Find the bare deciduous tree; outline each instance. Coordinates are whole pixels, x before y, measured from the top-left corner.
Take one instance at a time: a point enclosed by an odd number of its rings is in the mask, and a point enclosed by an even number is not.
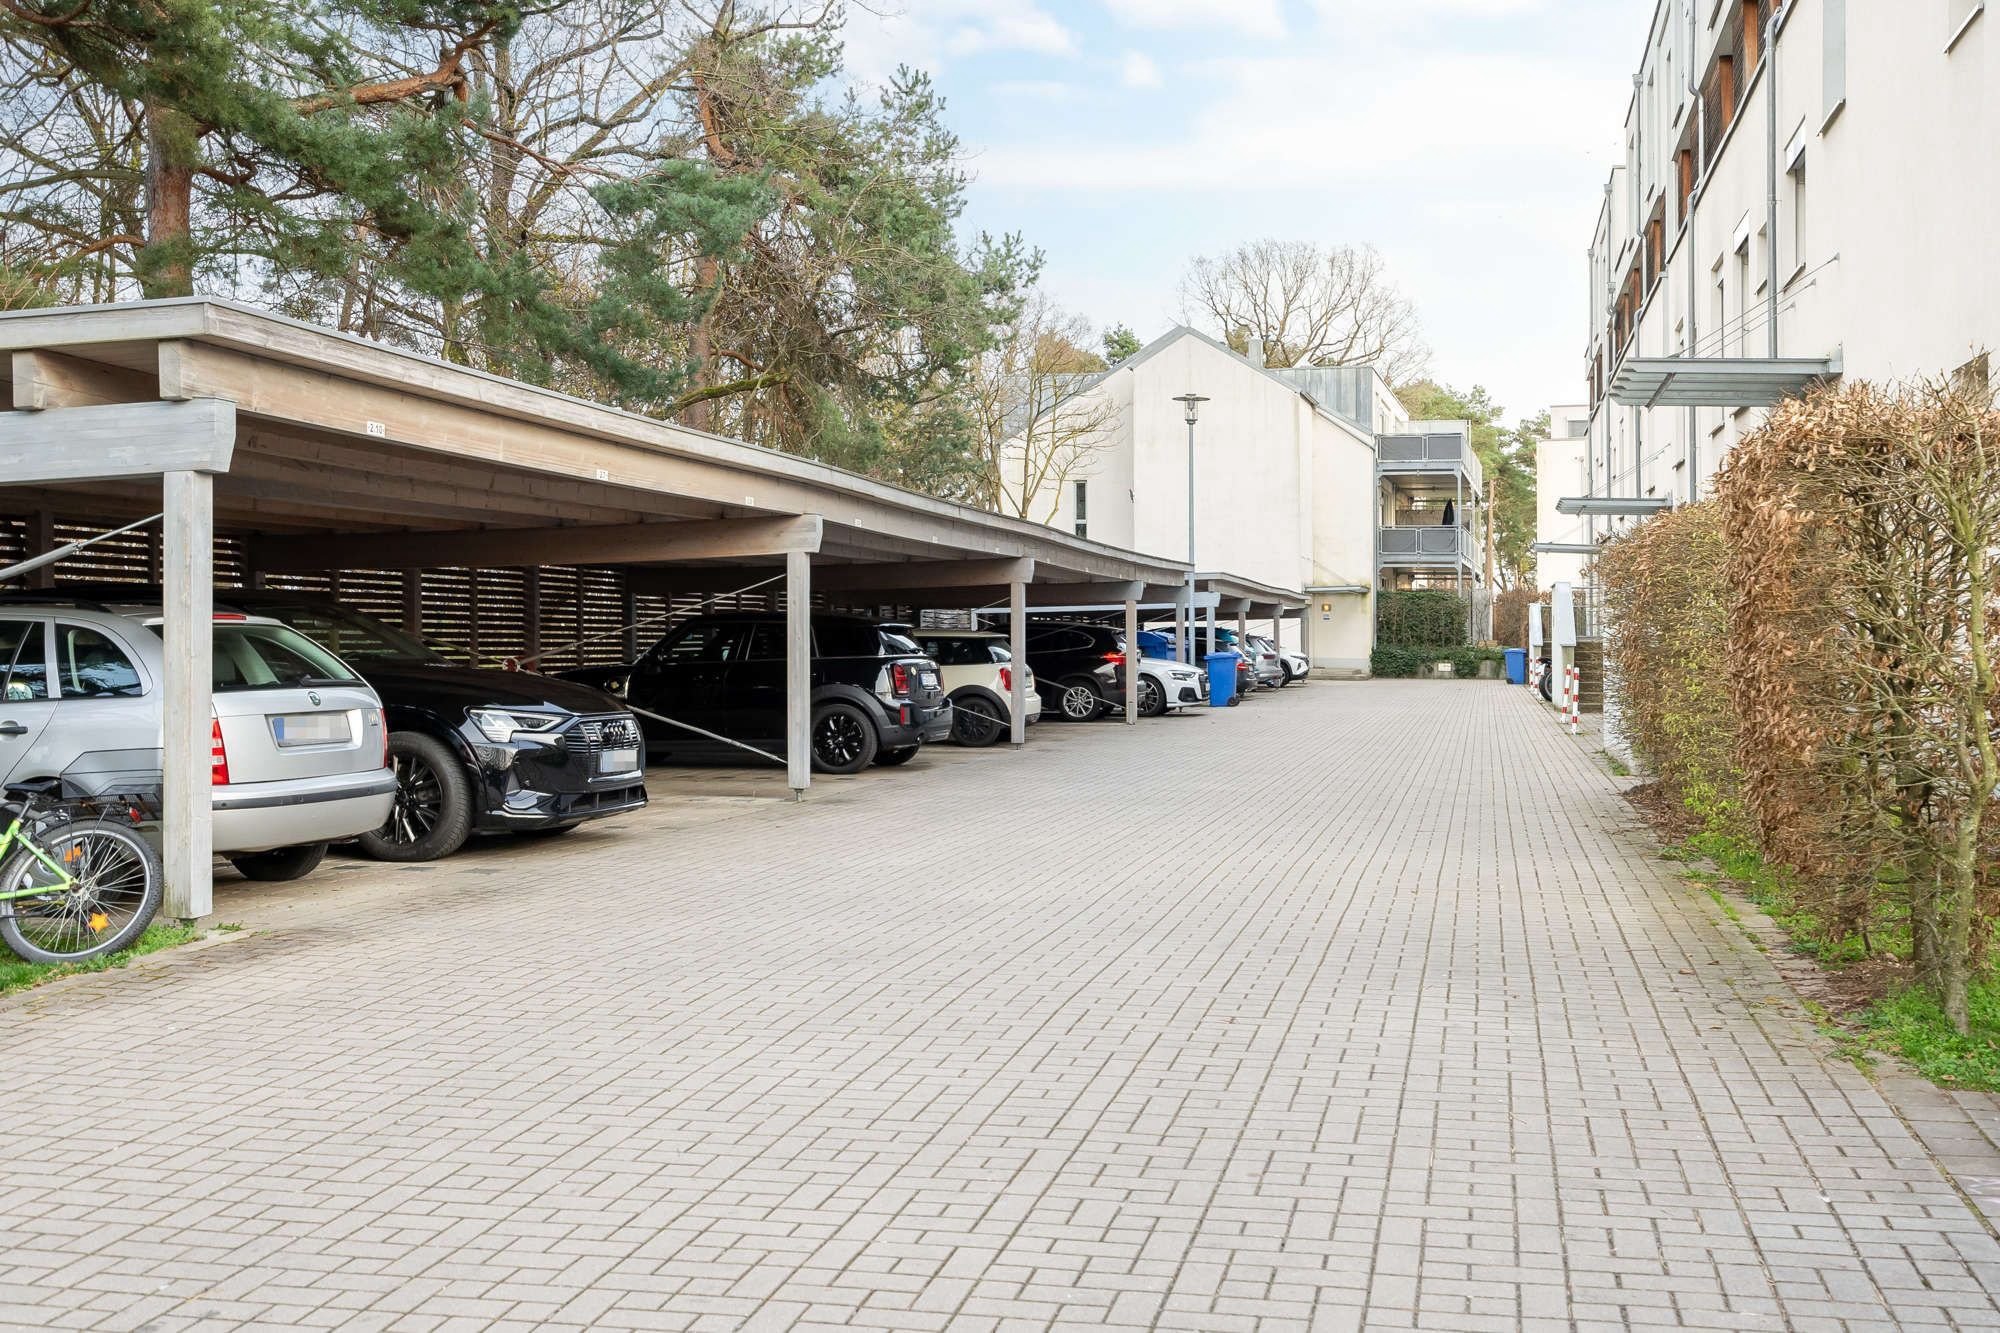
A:
[[[1041,522],[1051,521],[1058,509],[1063,486],[1085,468],[1089,460],[1111,444],[1120,408],[1096,388],[1096,376],[1106,368],[1103,359],[1085,350],[1093,334],[1087,322],[1054,306],[1043,293],[1037,292],[1024,302],[1019,316],[1002,329],[996,345],[976,362],[968,395],[986,465],[981,501],[987,508]]]
[[[1415,308],[1389,278],[1382,256],[1372,247],[1336,246],[1325,249],[1313,242],[1264,239],[1247,243],[1217,257],[1197,257],[1180,285],[1184,319],[1209,326],[1239,352],[1246,351],[1248,338],[1261,339],[1270,366],[1375,364],[1392,384],[1401,384],[1422,376],[1428,364],[1430,350],[1421,338]]]

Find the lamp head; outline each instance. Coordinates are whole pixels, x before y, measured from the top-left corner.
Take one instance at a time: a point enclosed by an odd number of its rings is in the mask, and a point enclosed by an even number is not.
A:
[[[1208,398],[1190,392],[1176,397],[1174,401],[1181,403],[1184,408],[1185,421],[1191,426],[1196,423],[1200,404],[1207,402]]]

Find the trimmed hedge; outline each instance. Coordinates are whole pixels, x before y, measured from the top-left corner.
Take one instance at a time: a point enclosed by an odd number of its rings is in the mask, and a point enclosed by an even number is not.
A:
[[[1397,645],[1378,645],[1371,654],[1371,674],[1378,678],[1411,678],[1436,662],[1451,662],[1454,679],[1476,679],[1481,662],[1504,664],[1504,653],[1501,649],[1464,646],[1443,649]]]
[[[1432,650],[1457,648],[1466,645],[1469,602],[1455,592],[1440,589],[1388,590],[1377,595],[1377,643]]]

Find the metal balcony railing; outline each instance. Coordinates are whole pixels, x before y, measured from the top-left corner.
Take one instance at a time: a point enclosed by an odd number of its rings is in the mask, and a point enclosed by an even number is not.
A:
[[[1461,527],[1435,524],[1420,526],[1383,526],[1378,529],[1378,560],[1384,565],[1417,565],[1470,563],[1474,557],[1473,534]]]
[[[1452,433],[1422,434],[1377,436],[1377,469],[1382,474],[1430,474],[1463,472],[1468,480],[1468,489],[1476,494],[1483,484],[1483,470],[1465,435]]]

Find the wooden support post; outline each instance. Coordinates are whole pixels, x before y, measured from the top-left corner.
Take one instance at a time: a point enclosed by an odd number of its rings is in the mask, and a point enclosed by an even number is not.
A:
[[[531,566],[524,573],[525,645],[527,662],[536,670],[540,670],[539,658],[541,653],[541,566]]]
[[[403,572],[404,630],[415,635],[421,635],[423,627],[422,571],[413,569]]]
[[[29,545],[25,554],[29,556],[39,555],[52,549],[55,545],[55,528],[52,514],[46,509],[37,511],[30,516],[28,535]],[[28,575],[27,585],[33,588],[46,589],[54,585],[55,565],[46,565]]]
[[[622,608],[624,624],[622,639],[625,660],[629,663],[636,661],[640,653],[637,597],[632,589],[628,578],[622,596]],[[657,622],[648,628],[655,634],[663,632],[665,626]]]
[[[1009,642],[1013,668],[1010,707],[1010,743],[1016,750],[1024,745],[1026,734],[1026,696],[1025,675],[1027,667],[1025,649],[1026,627],[1026,583],[1018,580],[1009,583]]]
[[[1128,725],[1136,725],[1139,715],[1140,664],[1143,656],[1139,642],[1138,601],[1128,596],[1124,605],[1125,664],[1126,668],[1125,720]]]
[[[211,768],[213,592],[213,478],[209,473],[180,471],[164,473],[163,639],[166,674],[163,689],[163,845],[166,915],[188,922],[212,913],[212,785]]]
[[[809,553],[801,550],[786,552],[786,750],[788,783],[795,799],[802,799],[810,784],[811,678],[810,658],[812,643],[810,616],[811,566]]]

